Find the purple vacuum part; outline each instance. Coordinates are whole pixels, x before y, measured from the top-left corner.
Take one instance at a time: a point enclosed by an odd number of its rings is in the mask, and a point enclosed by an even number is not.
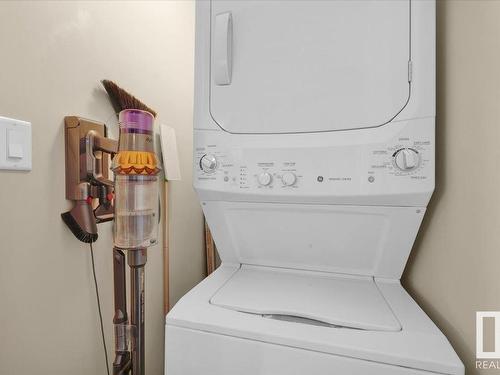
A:
[[[119,113],[120,131],[118,153],[113,161],[114,183],[114,246],[120,249],[131,250],[139,250],[153,245],[157,242],[158,216],[158,172],[157,159],[154,147],[154,116],[146,111],[134,109],[125,109]]]
[[[129,133],[152,133],[153,130],[154,118],[152,114],[146,111],[139,110],[133,109],[127,109],[119,112],[119,121],[120,127],[122,132]]]

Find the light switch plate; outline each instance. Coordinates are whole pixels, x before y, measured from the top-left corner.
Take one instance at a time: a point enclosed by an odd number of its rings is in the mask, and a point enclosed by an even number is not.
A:
[[[11,170],[31,170],[32,166],[32,138],[31,123],[24,121],[3,117],[0,116],[0,169]]]

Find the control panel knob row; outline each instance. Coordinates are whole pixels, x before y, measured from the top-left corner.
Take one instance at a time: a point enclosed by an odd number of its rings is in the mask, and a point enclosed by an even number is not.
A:
[[[206,154],[201,157],[200,162],[200,167],[204,172],[209,173],[214,173],[218,166],[218,162],[216,157],[212,154]]]
[[[402,171],[406,171],[407,172],[416,169],[419,165],[420,161],[420,157],[419,153],[415,150],[410,148],[403,148],[396,151],[394,155],[394,163],[397,168]]]

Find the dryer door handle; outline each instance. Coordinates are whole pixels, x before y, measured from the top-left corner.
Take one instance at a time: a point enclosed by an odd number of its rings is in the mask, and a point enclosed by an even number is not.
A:
[[[233,34],[232,15],[230,12],[227,12],[216,15],[215,20],[214,45],[214,80],[217,85],[227,85],[231,84],[232,74],[232,52]]]

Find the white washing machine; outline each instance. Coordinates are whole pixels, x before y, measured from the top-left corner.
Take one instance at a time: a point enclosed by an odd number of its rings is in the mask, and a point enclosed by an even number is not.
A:
[[[435,1],[400,0],[378,1],[198,1],[197,5],[196,35],[194,183],[223,264],[177,303],[166,318],[166,375],[282,375],[373,374],[382,375],[464,374],[464,367],[446,338],[401,286],[400,279],[434,187],[435,69]]]

